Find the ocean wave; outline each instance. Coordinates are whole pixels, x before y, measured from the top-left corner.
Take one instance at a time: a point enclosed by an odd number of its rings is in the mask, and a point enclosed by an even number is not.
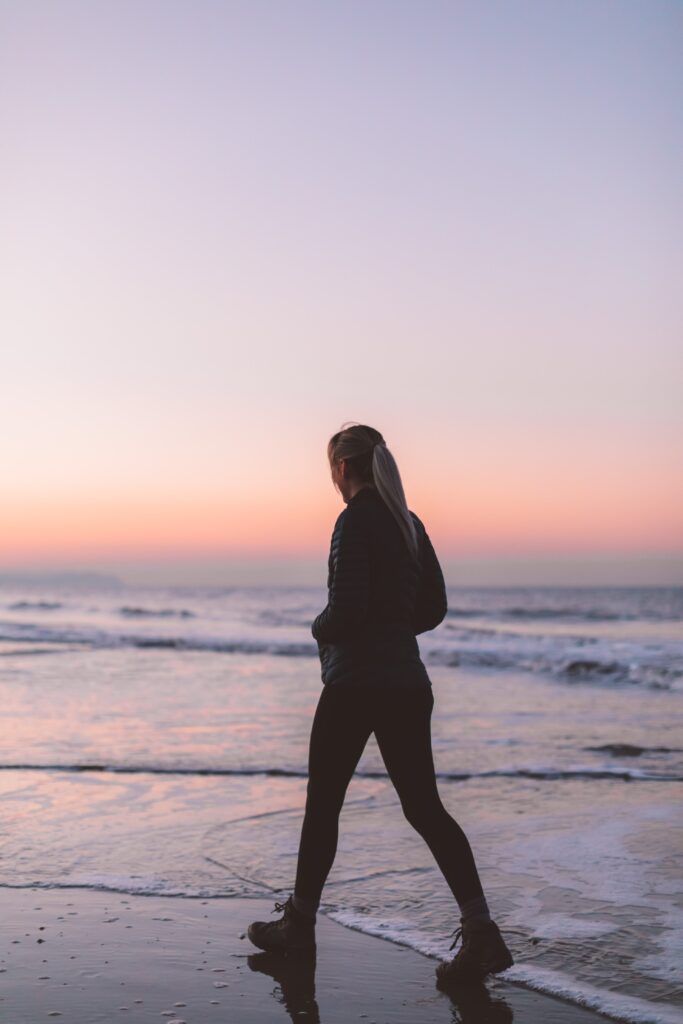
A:
[[[654,689],[673,690],[683,688],[683,644],[673,645],[631,642],[627,644],[577,637],[523,637],[477,628],[461,631],[456,638],[438,633],[421,641],[422,659],[429,665],[503,671],[521,671],[549,676],[565,684],[639,685]],[[64,645],[83,644],[95,649],[129,647],[149,650],[203,652],[223,654],[263,654],[286,657],[318,658],[318,646],[312,639],[298,639],[309,634],[297,633],[283,636],[279,633],[237,637],[198,635],[176,629],[172,632],[121,632],[115,629],[85,625],[51,627],[42,623],[24,623],[0,619],[0,642]],[[149,609],[142,615],[165,614],[182,615],[185,610],[162,609],[155,614]]]
[[[520,983],[541,992],[562,998],[576,1004],[596,1011],[613,1019],[631,1024],[683,1024],[683,1013],[677,1007],[647,1000],[598,987],[555,970],[531,964],[521,963],[509,968],[501,977],[516,983]]]
[[[42,655],[64,654],[73,651],[83,649],[83,645],[62,643],[52,646],[46,643],[41,646],[17,646],[6,649],[0,649],[0,657],[16,657]],[[0,643],[13,643],[13,641],[0,641]]]
[[[310,629],[311,621],[311,616],[287,611],[281,611],[277,609],[269,608],[259,611],[255,617],[255,621],[264,626],[272,626],[279,627],[283,626]]]
[[[683,685],[683,665],[680,656],[666,661],[659,655],[648,660],[635,657],[626,662],[609,656],[587,658],[571,657],[559,646],[534,652],[527,647],[516,649],[510,644],[497,650],[492,647],[461,647],[457,649],[436,647],[426,653],[426,659],[429,664],[480,669],[493,669],[502,671],[519,670],[548,675],[566,683],[629,685],[643,685],[652,689],[675,689]]]
[[[623,662],[618,660],[582,659],[572,659],[551,668],[551,673],[567,682],[586,682],[605,681],[623,684],[641,684],[653,689],[675,689],[683,680],[683,672],[678,665],[659,662]]]
[[[72,877],[65,881],[42,881],[37,879],[26,882],[0,882],[0,889],[73,890],[85,890],[139,896],[157,896],[187,898],[222,898],[226,896],[237,895],[243,898],[248,898],[249,894],[240,892],[217,891],[215,886],[192,887],[185,885],[178,887],[171,886],[166,880],[157,878],[141,879],[137,876],[121,876],[117,878],[97,878],[77,880]]]
[[[677,753],[682,752],[683,748],[655,747],[645,747],[624,743],[611,743],[598,746],[592,746],[584,748],[588,751],[603,753],[607,753],[617,757],[639,757],[644,754],[661,753]]]
[[[635,621],[644,617],[634,613],[610,611],[605,609],[582,609],[574,607],[550,608],[511,605],[487,609],[483,607],[471,608],[453,607],[448,609],[447,617],[452,619],[481,618],[537,620],[591,622]],[[651,615],[655,620],[663,616]]]
[[[175,609],[169,608],[155,609],[132,606],[123,606],[118,609],[120,615],[127,617],[175,618],[184,619],[196,617],[196,613],[186,609]]]
[[[456,620],[476,618],[530,621],[607,623],[644,621],[651,622],[678,622],[683,616],[683,587],[632,587],[602,588],[540,587],[522,588],[448,588],[449,604],[448,618]]]
[[[51,763],[14,762],[0,764],[0,771],[32,771],[65,773],[140,774],[193,776],[242,777],[261,776],[287,778],[308,778],[308,771],[303,767],[275,767],[269,766],[237,767],[143,764],[122,764],[91,762],[55,762]],[[683,775],[652,770],[606,766],[580,766],[564,769],[539,766],[495,769],[478,772],[436,772],[437,781],[456,782],[494,778],[527,779],[552,782],[573,780],[592,781],[606,780],[632,782],[683,782]],[[362,769],[355,773],[356,777],[367,779],[387,779],[387,771]]]
[[[253,641],[241,641],[164,637],[123,637],[114,646],[125,645],[147,649],[166,649],[185,651],[224,653],[265,654],[287,657],[311,657],[318,654],[317,646],[312,643]]]
[[[20,600],[12,603],[7,606],[10,610],[18,611],[33,610],[43,611],[44,610],[55,610],[64,607],[62,603],[57,601],[34,601]]]
[[[236,640],[207,637],[150,635],[117,633],[79,627],[54,629],[25,623],[0,622],[0,641],[61,644],[84,644],[99,649],[124,647],[184,651],[201,651],[221,653],[266,654],[281,656],[317,656],[319,650],[314,642],[304,642],[272,640]]]

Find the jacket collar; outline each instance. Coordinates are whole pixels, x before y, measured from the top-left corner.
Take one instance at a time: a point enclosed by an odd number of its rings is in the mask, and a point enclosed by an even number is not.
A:
[[[378,493],[374,487],[366,486],[357,491],[347,504],[347,507],[353,504],[364,501],[371,497],[378,496]]]

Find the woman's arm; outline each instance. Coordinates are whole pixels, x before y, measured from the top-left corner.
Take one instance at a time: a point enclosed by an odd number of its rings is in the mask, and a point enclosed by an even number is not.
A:
[[[321,644],[338,642],[353,637],[366,621],[369,607],[370,573],[369,538],[363,523],[354,511],[347,509],[342,512],[338,518],[332,537],[330,557],[331,566],[328,603],[325,609],[317,616],[312,625],[312,636]]]
[[[415,608],[413,624],[415,635],[433,629],[443,621],[447,612],[447,598],[444,577],[437,557],[429,537],[423,526],[422,549],[422,569]]]

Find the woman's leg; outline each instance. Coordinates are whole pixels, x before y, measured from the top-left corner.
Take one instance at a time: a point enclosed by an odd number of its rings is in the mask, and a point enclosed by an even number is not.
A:
[[[294,894],[301,906],[317,907],[327,877],[335,858],[338,836],[338,821],[348,785],[372,730],[372,724],[365,692],[361,689],[342,685],[323,687],[312,726],[309,750],[309,774],[305,814],[301,834]]]
[[[478,914],[488,914],[481,884],[471,847],[464,832],[443,806],[437,789],[431,743],[431,717],[433,699],[431,688],[398,688],[381,696],[374,704],[374,730],[385,765],[398,794],[407,819],[426,841],[462,911],[464,907]]]

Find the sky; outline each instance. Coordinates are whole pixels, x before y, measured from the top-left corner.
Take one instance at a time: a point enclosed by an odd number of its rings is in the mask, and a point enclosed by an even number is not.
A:
[[[392,0],[223,0],[0,0],[0,571],[101,569],[136,583],[324,582],[331,529],[344,504],[330,482],[326,441],[347,420],[380,428],[401,469],[408,505],[423,519],[452,584],[683,584],[683,130],[683,5],[677,0]]]

